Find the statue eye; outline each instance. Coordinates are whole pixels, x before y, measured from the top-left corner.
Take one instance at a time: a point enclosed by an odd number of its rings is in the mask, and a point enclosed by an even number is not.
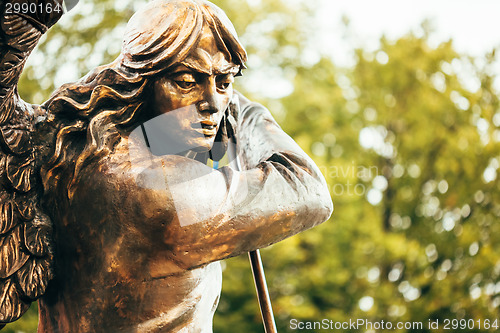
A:
[[[173,77],[172,78],[172,79],[180,88],[185,89],[189,89],[193,88],[196,84],[196,79],[193,74],[187,73],[182,73]]]
[[[234,78],[232,74],[225,74],[227,75],[222,75],[218,77],[217,77],[216,81],[217,89],[223,91],[227,90],[234,81]]]
[[[184,89],[189,89],[193,87],[194,87],[195,83],[196,82],[180,81],[175,81],[178,86]]]

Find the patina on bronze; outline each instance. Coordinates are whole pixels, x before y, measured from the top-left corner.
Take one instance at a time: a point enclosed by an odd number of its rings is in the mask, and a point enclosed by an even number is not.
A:
[[[79,81],[62,86],[41,106],[25,103],[17,95],[17,82],[25,61],[43,33],[59,19],[59,13],[6,13],[7,4],[16,0],[1,3],[0,76],[1,218],[0,227],[0,322],[5,323],[18,319],[33,300],[38,299],[40,312],[39,332],[211,332],[213,314],[217,306],[221,285],[220,260],[267,246],[325,221],[331,214],[332,204],[324,179],[312,161],[276,123],[267,109],[232,90],[232,81],[244,68],[246,55],[229,20],[219,8],[204,0],[155,0],[131,18],[125,34],[121,55],[113,63],[96,68]],[[205,165],[208,159],[221,160],[230,142],[235,142],[241,170],[228,166],[215,170]],[[37,5],[62,4],[55,0],[38,0]]]

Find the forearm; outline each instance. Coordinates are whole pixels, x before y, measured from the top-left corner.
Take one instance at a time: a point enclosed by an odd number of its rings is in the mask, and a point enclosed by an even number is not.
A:
[[[233,176],[233,183],[240,182],[234,195],[228,195],[232,199],[226,200],[227,208],[221,217],[219,230],[228,234],[230,238],[226,244],[224,253],[220,253],[221,257],[233,256],[238,254],[265,247],[322,223],[330,217],[332,210],[332,204],[328,191],[317,179],[306,172],[294,172],[277,162],[266,161],[261,163],[255,168]],[[229,226],[229,230],[224,230]]]
[[[196,266],[207,262],[221,259],[267,246],[323,222],[329,218],[333,208],[330,196],[323,177],[314,163],[289,136],[284,133],[274,121],[268,111],[258,104],[250,104],[243,101],[243,111],[239,120],[238,149],[244,171],[239,172],[227,167],[212,172],[206,179],[214,178],[204,185],[205,180],[198,180],[197,184],[200,188],[209,189],[211,195],[208,201],[201,196],[197,198],[198,193],[193,185],[185,186],[180,182],[176,193],[189,193],[193,198],[192,210],[202,207],[211,207],[211,211],[204,215],[212,217],[198,220],[189,220],[189,225],[182,226],[182,222],[169,228],[172,236],[167,242],[171,243],[178,259],[185,264],[185,268]]]
[[[168,183],[177,216],[165,231],[165,242],[171,250],[172,259],[182,269],[186,269],[233,256],[270,245],[323,222],[329,218],[332,209],[329,194],[321,184],[308,173],[297,177],[291,174],[284,178],[282,166],[274,162],[263,162],[259,167],[239,173],[227,167],[196,180],[196,188],[191,182],[183,182],[176,184]],[[188,169],[185,165],[175,169]],[[189,164],[198,163],[189,160]]]

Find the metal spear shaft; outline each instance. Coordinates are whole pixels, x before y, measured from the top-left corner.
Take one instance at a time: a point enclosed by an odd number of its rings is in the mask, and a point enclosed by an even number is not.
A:
[[[259,305],[264,327],[266,333],[277,333],[277,331],[269,293],[267,286],[264,270],[260,253],[258,249],[248,253],[252,271]],[[234,169],[238,171],[241,170],[237,156],[235,144],[229,140],[228,145],[229,160]]]
[[[255,284],[257,295],[258,300],[265,330],[266,333],[277,333],[277,330],[275,322],[270,298],[267,286],[265,277],[264,270],[261,258],[260,252],[257,248],[257,250],[249,252],[249,257],[250,261]]]

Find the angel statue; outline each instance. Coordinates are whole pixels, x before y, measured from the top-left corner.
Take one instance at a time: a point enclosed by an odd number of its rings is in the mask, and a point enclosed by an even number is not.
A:
[[[77,82],[62,85],[43,105],[33,105],[20,100],[16,86],[26,59],[41,37],[62,16],[62,0],[7,0],[1,2],[0,57],[0,204],[0,325],[17,320],[36,299],[39,303],[39,332],[212,332],[212,320],[221,291],[221,260],[270,245],[325,221],[330,217],[333,207],[325,181],[315,164],[277,124],[266,108],[248,100],[232,88],[233,81],[245,68],[246,54],[230,21],[222,10],[206,0],[153,0],[132,16],[127,26],[120,55],[114,62],[96,68]],[[223,158],[231,161],[213,169]]]

